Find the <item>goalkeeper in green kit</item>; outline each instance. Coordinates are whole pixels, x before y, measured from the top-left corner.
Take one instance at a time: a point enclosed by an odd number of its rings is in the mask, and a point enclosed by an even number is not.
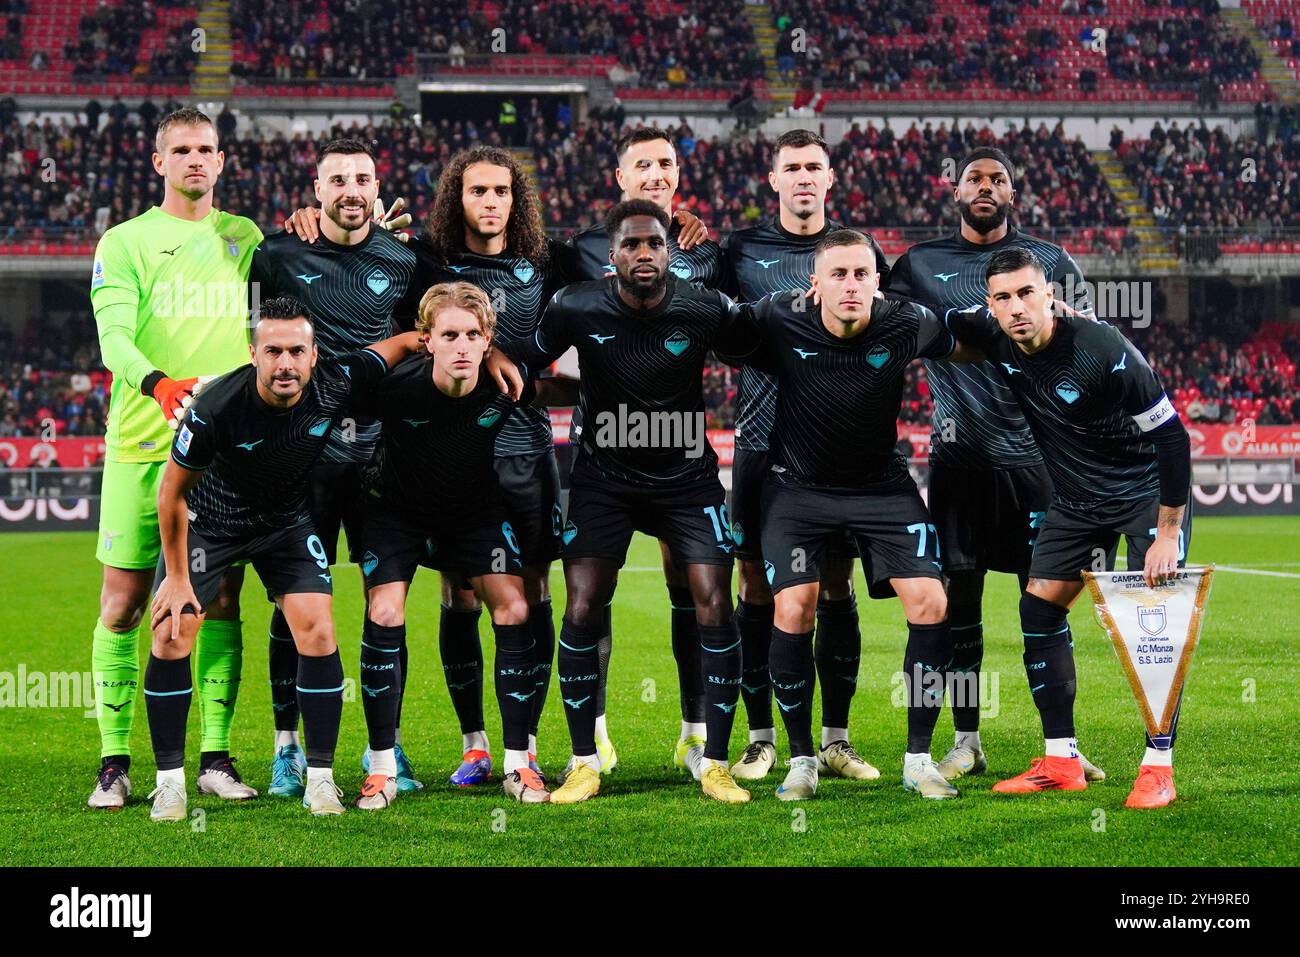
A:
[[[88,803],[92,808],[120,809],[129,795],[129,741],[140,674],[139,631],[160,553],[157,495],[177,419],[203,381],[248,363],[248,278],[253,252],[264,237],[254,222],[213,208],[213,189],[224,165],[212,120],[195,109],[180,109],[163,118],[157,129],[153,166],[165,182],[162,204],[105,232],[97,247],[90,291],[105,366],[113,373],[96,558],[104,565],[99,617],[94,630],[92,658],[102,763]],[[238,566],[227,575],[198,635],[196,677],[202,724],[199,791],[237,800],[256,797],[257,792],[242,782],[229,757],[229,733],[240,680],[242,642],[238,600],[244,570]]]

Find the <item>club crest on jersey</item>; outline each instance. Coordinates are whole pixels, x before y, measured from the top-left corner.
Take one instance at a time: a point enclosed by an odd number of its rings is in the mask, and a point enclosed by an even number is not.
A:
[[[1068,405],[1075,403],[1081,397],[1081,392],[1079,388],[1069,381],[1065,381],[1056,386],[1055,391],[1059,398]]]
[[[531,281],[535,274],[535,268],[532,263],[526,260],[520,260],[513,266],[513,275],[521,282],[526,283]]]
[[[737,521],[733,521],[731,528],[731,535],[736,545],[744,545],[745,534],[741,523]]]
[[[497,408],[489,408],[478,417],[477,424],[483,427],[488,428],[495,424],[501,417],[501,410]]]
[[[669,264],[669,271],[675,276],[684,280],[689,280],[692,275],[692,271],[689,265],[680,261],[676,261]]]
[[[363,575],[368,576],[373,573],[378,564],[378,558],[372,551],[368,550],[363,555],[361,566]]]
[[[389,289],[391,282],[388,276],[379,269],[376,269],[368,276],[366,281],[367,285],[374,295],[379,296]]]
[[[308,433],[314,437],[320,437],[324,435],[331,425],[331,419],[322,419],[308,429]]]
[[[570,519],[566,524],[563,530],[561,538],[564,545],[570,544],[578,534],[578,530],[575,524]]]
[[[866,356],[866,362],[874,369],[880,370],[888,361],[890,357],[889,351],[882,346],[877,345],[870,350]]]
[[[232,257],[238,258],[239,254],[239,236],[223,236],[222,238],[226,244],[227,250]]]
[[[664,347],[676,357],[680,357],[690,346],[691,343],[688,337],[680,331],[675,330],[663,343]]]

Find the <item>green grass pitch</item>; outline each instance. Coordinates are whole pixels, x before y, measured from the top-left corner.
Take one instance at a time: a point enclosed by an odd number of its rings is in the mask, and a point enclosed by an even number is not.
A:
[[[1199,519],[1191,557],[1237,568],[1217,576],[1203,637],[1189,680],[1176,761],[1177,803],[1160,813],[1124,810],[1143,744],[1136,707],[1112,650],[1083,598],[1072,614],[1080,681],[1077,712],[1080,747],[1111,776],[1083,793],[1006,798],[989,793],[993,780],[1023,770],[1042,745],[1023,670],[1013,578],[990,575],[985,601],[986,671],[998,675],[998,711],[982,721],[990,773],[959,782],[964,796],[948,803],[923,801],[900,788],[905,712],[891,705],[891,677],[900,668],[905,633],[898,603],[861,601],[862,669],[850,727],[854,743],[883,773],[877,782],[824,781],[816,799],[794,807],[774,799],[779,772],[755,785],[752,805],[728,808],[709,801],[670,765],[680,718],[667,626],[668,604],[653,541],[636,539],[616,597],[608,715],[621,762],[596,800],[574,807],[517,806],[494,785],[463,791],[446,783],[459,757],[459,738],[436,655],[436,578],[421,570],[408,612],[412,672],[404,712],[403,740],[427,788],[376,814],[350,810],[339,819],[312,819],[296,801],[264,797],[240,806],[194,795],[199,724],[194,706],[189,727],[191,809],[205,812],[186,825],[153,824],[147,817],[153,770],[143,704],[138,702],[133,740],[135,797],[122,813],[92,812],[84,807],[98,759],[96,723],[81,707],[0,708],[0,864],[53,865],[558,865],[1215,865],[1300,863],[1299,763],[1294,758],[1300,664],[1300,518]],[[87,671],[99,583],[91,533],[0,535],[5,598],[0,605],[0,673]],[[269,607],[251,570],[244,591],[245,663],[232,747],[250,784],[265,792],[272,735],[265,647]],[[347,675],[356,675],[361,605],[355,570],[337,573],[336,620]],[[359,786],[365,724],[359,700],[346,703],[335,776],[350,800]],[[568,755],[567,734],[553,685],[540,743],[543,770],[557,772]],[[939,720],[934,749],[941,753],[952,739],[948,713]],[[500,731],[489,689],[487,724],[499,760]],[[742,705],[731,749],[734,757],[746,740]]]

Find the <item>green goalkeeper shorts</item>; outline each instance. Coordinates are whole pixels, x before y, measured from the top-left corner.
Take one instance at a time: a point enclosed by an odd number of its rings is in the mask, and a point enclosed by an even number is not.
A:
[[[157,512],[157,497],[166,462],[122,463],[109,458],[104,465],[100,507],[100,520],[96,556],[102,564],[123,569],[155,569],[160,555],[160,537]]]

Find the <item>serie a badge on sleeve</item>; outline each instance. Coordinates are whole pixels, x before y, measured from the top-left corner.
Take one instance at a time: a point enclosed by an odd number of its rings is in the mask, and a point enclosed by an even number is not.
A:
[[[1132,689],[1148,734],[1155,739],[1171,733],[1186,677],[1200,635],[1215,566],[1180,568],[1173,579],[1155,588],[1148,587],[1141,572],[1082,572],[1099,620],[1113,644]]]

